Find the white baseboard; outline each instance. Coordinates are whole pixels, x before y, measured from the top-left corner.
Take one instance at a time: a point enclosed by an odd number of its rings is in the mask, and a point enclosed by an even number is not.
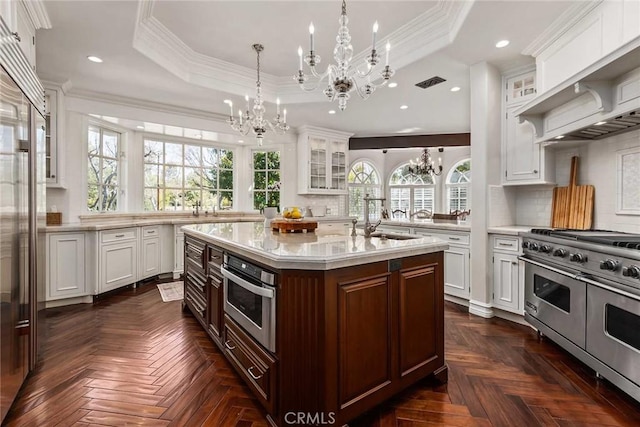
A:
[[[469,313],[485,318],[491,318],[495,316],[493,308],[491,304],[478,301],[470,300],[469,303]]]
[[[47,301],[45,303],[45,308],[52,308],[71,305],[85,303],[89,303],[89,304],[93,303],[93,297],[89,295],[89,296],[78,297]]]
[[[454,303],[467,307],[469,306],[469,301],[463,298],[458,297],[456,296],[445,294],[444,297],[445,301],[453,302]]]

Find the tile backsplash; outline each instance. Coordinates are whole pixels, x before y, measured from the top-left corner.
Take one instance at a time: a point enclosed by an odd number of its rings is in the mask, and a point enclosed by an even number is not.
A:
[[[343,216],[348,214],[346,207],[346,196],[332,196],[310,195],[296,195],[296,203],[302,207],[311,207],[313,212],[313,206],[318,206],[323,205],[327,207],[327,215],[336,216]]]
[[[617,154],[621,151],[640,146],[640,131],[634,131],[608,138],[565,148],[559,143],[555,149],[557,186],[567,186],[569,181],[571,157],[575,155],[579,156],[579,171],[577,179],[578,185],[590,184],[595,186],[594,229],[607,229],[625,232],[640,233],[640,215],[616,214],[618,187]],[[522,186],[517,188],[516,201],[516,224],[543,226],[549,226],[551,215],[551,206],[553,187],[539,186],[526,187]]]

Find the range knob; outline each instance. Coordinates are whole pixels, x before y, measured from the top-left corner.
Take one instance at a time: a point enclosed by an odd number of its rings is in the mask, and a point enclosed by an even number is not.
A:
[[[562,258],[566,257],[567,253],[568,252],[564,249],[560,248],[553,250],[553,256]]]
[[[533,251],[538,251],[539,249],[539,245],[535,242],[530,242],[528,248]]]
[[[573,262],[583,263],[587,261],[587,257],[584,255],[580,253],[575,253],[570,255],[569,260]]]
[[[546,253],[551,253],[552,248],[551,247],[550,245],[545,245],[547,244],[540,246],[539,252]]]
[[[523,241],[522,246],[523,249],[528,249],[530,245],[530,242],[528,241]]]
[[[618,268],[618,262],[612,259],[608,259],[600,262],[600,269],[610,271],[616,271]]]
[[[633,265],[632,265],[628,267],[623,267],[622,271],[622,275],[626,277],[636,278],[640,278],[640,267]]]

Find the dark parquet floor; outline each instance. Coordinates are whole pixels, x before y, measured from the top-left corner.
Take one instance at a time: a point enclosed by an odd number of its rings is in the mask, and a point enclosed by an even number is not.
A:
[[[155,285],[151,284],[109,296],[94,304],[51,309],[47,311],[48,338],[40,365],[27,380],[5,422],[6,426],[118,426],[133,425],[156,426],[267,426],[264,415],[257,402],[195,320],[182,312],[180,302],[163,303]],[[593,372],[551,342],[539,339],[531,328],[498,319],[483,319],[467,314],[466,308],[446,303],[446,357],[449,367],[449,383],[443,386],[425,380],[353,422],[351,427],[466,426],[640,426],[640,405],[606,382],[596,379]]]

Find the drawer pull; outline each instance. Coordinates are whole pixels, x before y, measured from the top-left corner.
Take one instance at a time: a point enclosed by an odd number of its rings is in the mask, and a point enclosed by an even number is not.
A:
[[[116,238],[120,238],[125,237],[125,234],[119,234],[115,235]]]
[[[230,340],[228,340],[224,342],[225,347],[229,350],[232,351],[236,349],[236,346],[232,346],[230,343]]]
[[[507,243],[501,242],[497,244],[500,246],[505,246],[512,247],[514,246],[513,243]]]
[[[513,265],[515,266],[519,264],[516,262],[512,262],[512,266]]]
[[[461,240],[460,238],[456,237],[449,237],[449,240],[457,241]]]
[[[262,375],[256,376],[253,372],[254,366],[252,366],[248,368],[247,371],[251,377],[255,380],[258,380],[262,378],[264,376]]]
[[[147,234],[155,234],[156,230],[147,230]]]

